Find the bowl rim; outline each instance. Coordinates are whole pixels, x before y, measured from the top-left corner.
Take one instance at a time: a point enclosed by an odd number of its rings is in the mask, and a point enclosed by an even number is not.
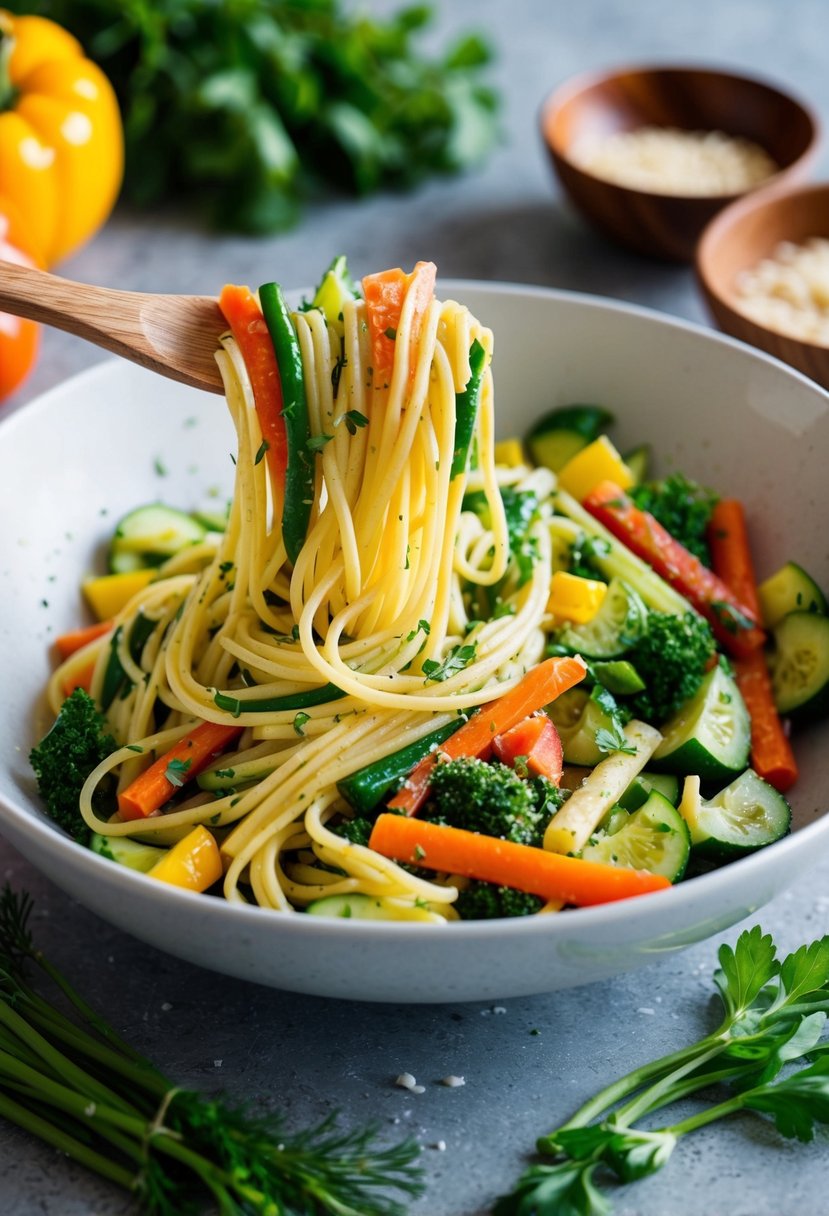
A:
[[[144,876],[121,867],[116,873],[111,862],[71,839],[44,817],[33,815],[21,800],[9,799],[0,791],[0,826],[9,817],[17,832],[60,859],[70,857],[90,881],[132,885],[135,897],[154,900],[173,914],[177,907],[194,907],[196,899],[206,921],[219,924],[229,915],[239,926],[264,924],[262,917],[269,917],[275,932],[301,933],[307,937],[330,932],[334,919],[286,915],[253,905],[233,904],[219,897],[205,901],[200,894],[158,883],[150,890]],[[516,282],[446,278],[437,281],[441,292],[478,291],[487,294],[540,297],[593,310],[625,314],[659,326],[691,334],[713,344],[731,348],[753,361],[769,364],[829,399],[829,393],[799,371],[765,352],[701,324],[648,307],[597,295]],[[463,927],[403,922],[374,922],[349,919],[341,930],[345,938],[353,934],[362,941],[394,935],[403,939],[462,933],[466,938],[521,938],[540,934],[567,937],[577,924],[589,932],[615,920],[620,915],[614,903],[570,910],[564,918],[545,916],[462,922]],[[760,874],[767,867],[772,848],[776,857],[803,849],[804,838],[816,846],[811,851],[816,863],[829,845],[829,813],[825,813],[773,845],[673,887],[652,893],[648,900],[625,900],[631,925],[652,908],[668,906],[678,910],[727,883],[735,865],[744,876],[753,868]],[[12,433],[28,418],[37,417],[71,386],[85,388],[98,380],[105,381],[126,365],[119,359],[108,358],[57,384],[0,423],[0,435]],[[288,292],[292,298],[302,290]]]
[[[816,157],[823,139],[824,130],[819,111],[803,96],[769,76],[735,70],[730,67],[710,62],[677,62],[673,61],[641,63],[635,61],[611,67],[587,69],[564,80],[547,92],[538,105],[537,121],[542,141],[552,157],[583,178],[624,195],[655,199],[665,203],[675,202],[705,205],[719,204],[723,208],[743,199],[766,190],[784,189],[789,177],[807,170]],[[733,80],[741,84],[761,86],[798,108],[809,125],[810,133],[807,145],[797,158],[763,182],[738,193],[708,195],[671,193],[643,190],[595,175],[572,159],[569,150],[553,139],[549,129],[553,116],[567,103],[599,86],[626,75],[685,74],[690,72]]]
[[[809,196],[825,196],[829,204],[829,179],[820,181],[771,185],[748,193],[729,203],[707,223],[697,243],[694,258],[695,277],[702,291],[735,316],[750,330],[759,336],[767,335],[794,345],[818,356],[822,353],[829,357],[829,344],[822,344],[764,325],[737,309],[715,284],[715,276],[710,271],[715,258],[711,248],[722,239],[726,231],[738,226],[750,215],[781,203],[788,203]],[[825,239],[829,241],[829,230]]]

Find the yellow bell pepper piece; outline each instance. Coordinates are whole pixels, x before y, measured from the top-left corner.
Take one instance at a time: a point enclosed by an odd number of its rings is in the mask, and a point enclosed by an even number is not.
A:
[[[511,467],[520,467],[526,463],[522,442],[515,437],[494,443],[494,455],[496,465]]]
[[[149,877],[196,892],[203,892],[221,878],[223,872],[219,849],[215,839],[207,829],[199,825],[167,852],[148,872]]]
[[[623,489],[627,489],[635,483],[634,475],[610,440],[606,436],[602,435],[571,458],[559,473],[558,482],[561,488],[581,502],[600,481],[611,480]]]
[[[156,571],[152,569],[143,569],[122,573],[106,575],[85,580],[82,585],[82,591],[90,607],[100,621],[108,620],[118,614],[134,595],[145,588],[152,580]]]
[[[119,109],[111,84],[97,65],[85,57],[82,47],[73,36],[52,21],[35,15],[14,16],[0,7],[0,30],[4,51],[0,56],[0,191],[26,218],[31,238],[49,267],[84,243],[106,220],[118,195],[123,171],[123,135]]]
[[[596,615],[606,595],[607,585],[599,580],[593,580],[578,576],[559,570],[554,573],[551,580],[547,610],[557,618],[563,619],[579,624],[586,623]]]

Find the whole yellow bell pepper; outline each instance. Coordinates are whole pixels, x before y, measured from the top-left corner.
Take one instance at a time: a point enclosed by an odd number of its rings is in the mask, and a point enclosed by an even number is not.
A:
[[[75,250],[105,222],[115,202],[123,177],[123,135],[120,114],[112,86],[97,66],[85,57],[78,40],[52,21],[31,15],[17,17],[0,8],[0,190],[26,218],[30,238],[49,266]]]

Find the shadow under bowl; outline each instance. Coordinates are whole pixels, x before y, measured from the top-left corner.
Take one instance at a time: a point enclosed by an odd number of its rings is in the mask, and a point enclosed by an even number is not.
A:
[[[820,125],[815,115],[806,105],[770,83],[720,70],[697,67],[629,67],[580,76],[557,88],[542,105],[539,124],[553,167],[572,202],[591,223],[613,239],[639,253],[673,261],[692,261],[699,237],[713,217],[741,194],[691,195],[656,193],[620,185],[592,174],[578,164],[579,149],[617,133],[652,127],[699,131],[717,131],[751,141],[762,147],[779,167],[779,172],[762,184],[789,182],[805,176],[816,151]]]

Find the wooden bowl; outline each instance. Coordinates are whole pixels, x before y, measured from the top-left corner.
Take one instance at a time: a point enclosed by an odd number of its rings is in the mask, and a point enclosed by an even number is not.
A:
[[[829,239],[829,183],[752,194],[724,209],[705,230],[698,247],[696,261],[698,281],[714,320],[723,331],[755,346],[792,365],[829,389],[829,347],[789,336],[762,325],[740,312],[737,284],[741,272],[754,267],[783,241],[800,244],[812,237]]]
[[[589,173],[574,162],[573,151],[584,143],[619,132],[654,126],[700,131],[720,131],[752,141],[761,146],[781,168],[764,186],[805,176],[817,147],[818,120],[803,103],[766,82],[721,71],[695,67],[655,67],[633,67],[580,77],[556,89],[542,105],[539,124],[551,161],[566,192],[585,217],[609,236],[640,253],[675,261],[692,261],[699,236],[716,213],[740,195],[695,196],[653,193],[618,185]]]

